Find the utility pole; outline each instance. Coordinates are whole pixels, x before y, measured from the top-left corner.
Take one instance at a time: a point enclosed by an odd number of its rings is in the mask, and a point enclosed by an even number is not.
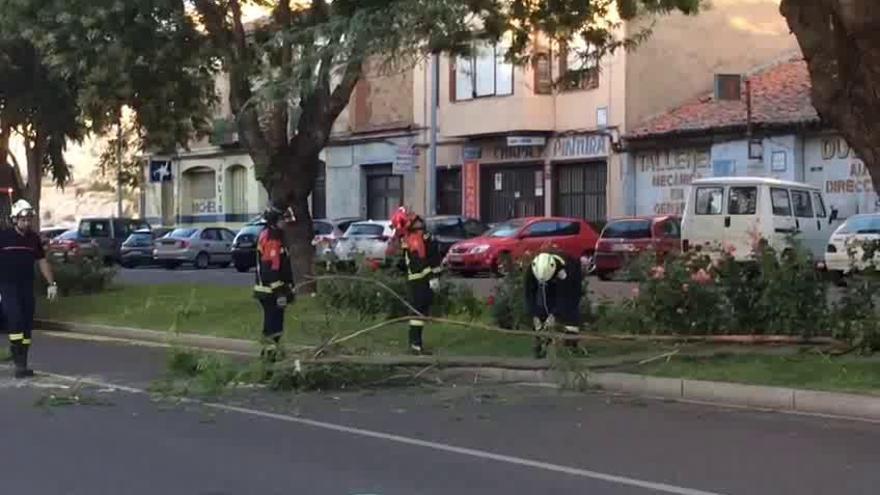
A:
[[[429,215],[436,215],[437,210],[436,197],[436,178],[437,158],[438,124],[439,84],[439,52],[433,52],[431,59],[431,77],[432,81],[431,102],[430,142],[428,166],[426,172],[426,200],[427,204],[426,213]]]
[[[117,193],[117,218],[123,218],[123,199],[122,162],[123,147],[122,142],[123,136],[121,111],[117,118],[117,136],[116,151],[117,179],[116,189]]]

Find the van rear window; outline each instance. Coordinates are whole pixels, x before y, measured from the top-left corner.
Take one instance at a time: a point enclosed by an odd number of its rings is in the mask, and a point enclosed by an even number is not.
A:
[[[698,215],[721,215],[723,206],[723,188],[719,187],[699,187],[696,191],[696,196],[695,213]]]
[[[610,222],[603,231],[601,237],[605,239],[648,239],[652,238],[651,227],[651,220],[623,220]]]

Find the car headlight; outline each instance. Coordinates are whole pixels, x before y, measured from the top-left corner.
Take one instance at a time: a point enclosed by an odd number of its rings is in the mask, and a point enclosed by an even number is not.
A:
[[[488,245],[480,245],[473,247],[469,252],[469,254],[483,254],[487,252],[490,248],[490,246]]]

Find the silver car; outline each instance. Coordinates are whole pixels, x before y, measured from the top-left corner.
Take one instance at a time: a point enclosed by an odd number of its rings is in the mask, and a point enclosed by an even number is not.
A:
[[[205,269],[212,265],[220,266],[222,268],[228,267],[232,262],[232,244],[236,234],[226,228],[206,227],[204,228],[178,228],[162,238],[157,240],[155,244],[154,257],[157,262],[169,269],[174,269],[185,263],[191,263],[198,269]]]

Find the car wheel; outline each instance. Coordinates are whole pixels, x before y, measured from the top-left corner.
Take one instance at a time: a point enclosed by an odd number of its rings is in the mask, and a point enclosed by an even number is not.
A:
[[[164,267],[168,270],[174,270],[178,268],[179,267],[179,263],[175,262],[166,262],[165,264],[164,262]]]
[[[243,273],[245,273],[249,271],[251,267],[246,265],[240,264],[235,264],[235,268],[238,272]]]
[[[135,265],[133,263],[129,262],[121,262],[120,265],[122,268],[127,269],[131,269],[135,268]]]
[[[613,272],[607,271],[597,271],[596,274],[599,279],[603,281],[611,281],[613,277]]]
[[[596,272],[596,263],[595,254],[588,252],[584,252],[581,256],[580,260],[583,267],[587,276]]]
[[[502,277],[509,273],[512,267],[513,260],[510,253],[505,252],[501,252],[497,258],[493,270],[496,274]]]
[[[196,257],[194,262],[195,268],[200,269],[198,270],[203,270],[208,268],[210,264],[210,258],[207,253],[201,252]]]
[[[232,264],[229,262],[224,262],[217,265],[222,269],[230,268],[228,267]]]

